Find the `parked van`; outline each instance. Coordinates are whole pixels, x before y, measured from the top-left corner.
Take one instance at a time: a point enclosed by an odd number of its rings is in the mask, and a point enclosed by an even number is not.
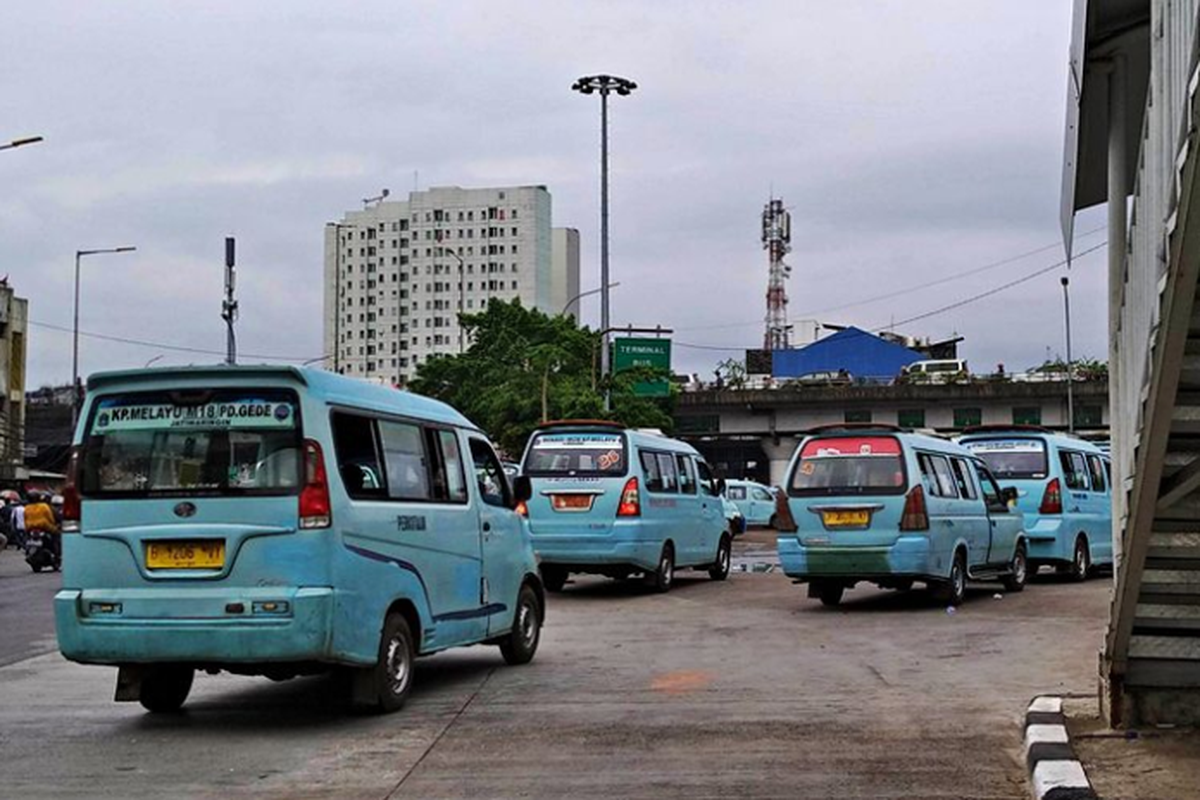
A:
[[[538,646],[545,604],[532,548],[514,506],[528,495],[528,483],[518,480],[515,495],[485,434],[453,408],[431,399],[318,370],[261,366],[141,370],[93,375],[76,433],[69,485],[64,492],[63,587],[55,599],[57,637],[64,656],[75,662],[118,666],[117,700],[136,700],[152,712],[173,711],[185,702],[197,668],[281,678],[339,669],[355,701],[389,711],[401,707],[411,689],[415,657],[463,644],[496,643],[508,664],[528,663]]]
[[[529,524],[545,587],[550,591],[560,591],[571,573],[594,573],[621,579],[641,572],[647,585],[659,593],[671,589],[676,568],[688,567],[706,570],[714,580],[725,580],[730,569],[731,545],[721,494],[721,485],[694,447],[658,433],[627,429],[616,423],[585,421],[552,422],[537,429],[528,441],[521,472],[532,480],[532,496],[526,505]]]
[[[774,493],[768,487],[753,481],[729,479],[725,483],[725,496],[737,506],[748,525],[763,526],[773,525],[775,518],[776,501]]]
[[[899,382],[944,384],[967,380],[969,376],[967,361],[958,359],[920,360],[901,368]]]
[[[1027,548],[1021,515],[1008,506],[1014,490],[1002,490],[981,460],[964,447],[943,439],[881,426],[837,426],[804,438],[789,464],[785,502],[781,502],[780,529],[793,528],[776,539],[783,572],[797,581],[809,583],[809,595],[830,606],[840,603],[844,590],[863,580],[885,588],[910,589],[916,580],[925,583],[941,601],[956,605],[964,600],[967,580],[1000,580],[1009,591],[1020,591],[1025,584]]]
[[[1032,426],[984,426],[968,429],[959,441],[984,461],[999,479],[1018,489],[1017,507],[1024,515],[1029,548],[1030,567],[1035,572],[1042,565],[1049,565],[1079,581],[1085,580],[1096,565],[1111,565],[1113,559],[1111,505],[1111,464],[1108,456],[1100,447],[1081,439]]]

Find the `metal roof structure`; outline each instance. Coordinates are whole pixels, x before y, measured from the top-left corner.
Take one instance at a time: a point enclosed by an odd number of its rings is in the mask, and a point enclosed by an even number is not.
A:
[[[836,372],[844,370],[854,377],[875,380],[896,378],[902,367],[925,358],[922,354],[885,340],[869,332],[853,327],[847,327],[839,332],[799,349],[779,350],[772,351],[772,375],[777,378],[797,377],[816,372]]]

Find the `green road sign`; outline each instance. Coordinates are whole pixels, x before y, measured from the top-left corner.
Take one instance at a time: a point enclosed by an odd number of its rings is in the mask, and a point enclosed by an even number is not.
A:
[[[657,380],[640,382],[634,385],[635,394],[648,397],[664,397],[669,395],[669,377],[671,366],[671,340],[662,338],[615,338],[613,342],[613,374],[633,368],[644,367],[664,371],[664,378]]]

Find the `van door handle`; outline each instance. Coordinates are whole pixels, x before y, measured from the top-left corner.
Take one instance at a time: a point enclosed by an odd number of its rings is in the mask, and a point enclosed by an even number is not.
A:
[[[483,532],[490,532],[491,528],[490,522],[484,522],[482,528]]]

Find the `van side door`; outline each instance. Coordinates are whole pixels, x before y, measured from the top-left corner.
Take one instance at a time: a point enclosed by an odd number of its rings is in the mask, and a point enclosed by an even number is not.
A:
[[[1023,515],[1018,511],[1009,507],[1003,496],[1000,486],[985,465],[975,461],[975,468],[987,513],[990,529],[990,546],[989,563],[997,566],[1009,563],[1015,553],[1016,541],[1023,528]]]
[[[1112,560],[1113,554],[1111,519],[1111,488],[1103,460],[1098,454],[1088,454],[1087,459],[1091,480],[1092,490],[1087,510],[1090,524],[1089,537],[1091,542],[1093,563],[1107,563]]]
[[[482,536],[483,550],[483,580],[480,591],[483,608],[487,611],[487,633],[492,636],[507,632],[512,628],[516,600],[524,574],[525,545],[521,520],[513,510],[512,494],[500,462],[489,442],[481,437],[473,434],[468,437],[473,491],[477,499],[477,524]]]
[[[985,517],[975,503],[961,498],[948,455],[941,453],[918,452],[917,457],[926,496],[926,503],[929,519],[931,543],[945,564],[949,564],[955,542],[961,539],[966,543],[968,551],[968,567],[984,563],[987,557],[988,535]]]

